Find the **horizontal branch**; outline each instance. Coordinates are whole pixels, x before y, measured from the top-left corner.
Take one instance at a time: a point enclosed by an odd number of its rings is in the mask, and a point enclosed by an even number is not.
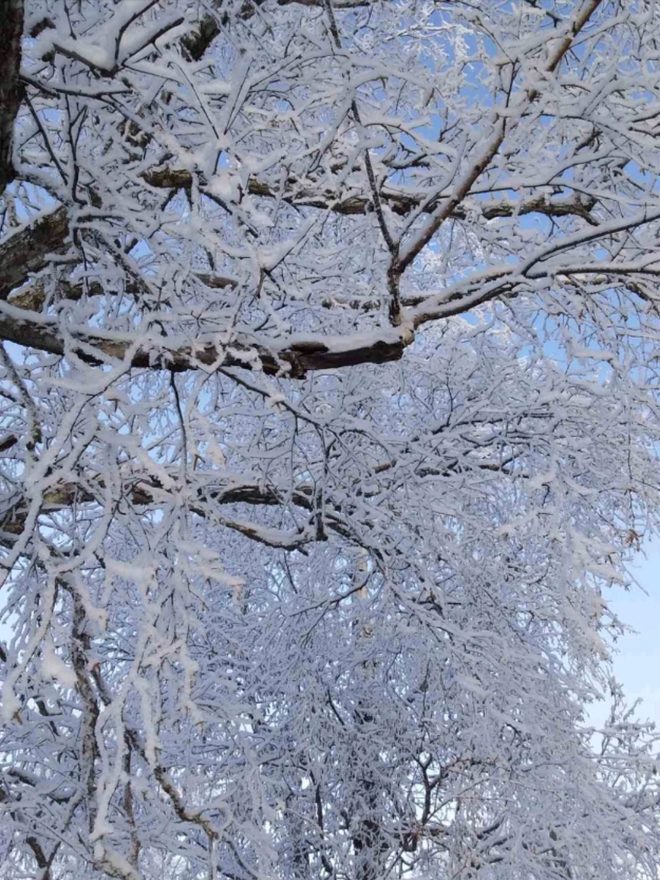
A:
[[[52,253],[61,252],[69,239],[70,225],[67,208],[61,207],[41,215],[0,244],[0,299],[6,299],[10,292],[26,283],[30,276],[44,269]],[[476,203],[474,207],[487,219],[534,213],[541,213],[550,216],[576,215],[593,222],[588,214],[596,201],[575,195],[567,197],[538,196],[516,202],[509,200],[487,201]],[[292,204],[323,208],[344,214],[363,214],[370,210],[371,201],[365,196],[351,196],[342,200],[327,193],[313,197],[310,192],[284,198]],[[144,173],[145,180],[153,185],[174,188],[185,188],[190,186],[192,178],[189,171],[158,169]],[[384,188],[380,197],[398,213],[403,214],[416,208],[422,199]],[[248,185],[251,193],[272,198],[279,197],[277,192],[267,185],[252,179]],[[13,300],[14,304],[34,309],[43,302],[43,296],[33,293],[25,295],[22,300]],[[211,287],[224,287],[233,285],[233,279],[215,278],[198,274],[199,280]],[[457,218],[466,217],[466,210],[462,207],[453,212]]]
[[[290,178],[284,192],[255,177],[250,177],[247,183],[248,194],[277,199],[299,207],[313,207],[344,215],[363,215],[375,209],[371,195],[357,194],[346,195],[324,188],[317,188]],[[554,217],[574,215],[593,223],[590,213],[596,203],[596,199],[574,194],[567,196],[550,196],[545,194],[518,200],[481,200],[469,206],[488,220],[505,217],[538,213]],[[396,214],[404,216],[421,207],[424,213],[432,213],[442,198],[429,201],[427,192],[414,193],[384,186],[379,192],[380,199]],[[187,169],[163,166],[145,171],[141,176],[147,184],[156,188],[177,189],[191,189],[194,175]],[[454,219],[464,219],[469,215],[464,205],[459,205],[451,212]]]
[[[70,227],[67,208],[59,207],[53,211],[43,214],[0,244],[0,299],[6,299],[12,291],[26,283],[31,275],[44,269],[51,254],[61,252],[69,241]],[[589,213],[595,201],[577,196],[565,197],[538,196],[516,202],[509,200],[490,201],[477,204],[485,219],[527,214],[535,212],[550,216],[579,215],[592,222]],[[368,197],[352,196],[344,200],[326,201],[317,199],[313,206],[322,207],[346,214],[360,214],[370,210]],[[12,304],[28,310],[38,310],[43,304],[45,297],[43,291],[33,289],[21,293],[12,299]],[[166,179],[164,170],[149,172],[159,184],[184,187],[190,185],[191,177],[189,172],[169,172]],[[392,203],[400,214],[413,209],[418,202],[411,196],[384,190],[382,196],[384,201]],[[211,288],[231,287],[236,283],[234,279],[197,273],[199,280]],[[84,293],[100,296],[103,292],[98,284],[85,288],[71,285],[64,295],[68,299],[79,299]],[[250,192],[268,197],[276,197],[276,191],[255,180],[250,183]],[[55,339],[37,346],[54,353],[60,353],[61,345]],[[33,333],[26,335],[23,329],[18,335],[7,327],[12,336],[4,337],[21,344],[20,339],[35,338]],[[312,205],[311,195],[307,202],[298,200],[297,195],[290,203]],[[458,217],[465,217],[465,211],[461,209],[454,213]],[[391,358],[382,358],[379,354],[378,363]]]
[[[204,473],[197,473],[198,485],[188,485],[186,494],[182,496],[175,479],[167,486],[157,477],[150,476],[124,481],[121,493],[121,500],[139,508],[171,503],[173,491],[187,509],[203,519],[211,519],[214,523],[239,533],[249,539],[273,548],[291,550],[300,549],[309,543],[327,540],[326,530],[351,540],[351,530],[346,522],[343,502],[333,503],[330,497],[325,498],[323,520],[319,520],[313,483],[302,484],[283,490],[250,480],[240,481],[234,477],[199,485]],[[104,505],[106,485],[104,479],[100,477],[86,480],[86,486],[76,483],[64,483],[45,491],[37,503],[37,511],[33,509],[34,501],[17,494],[0,515],[0,545],[10,548],[22,534],[30,516],[57,513],[80,504]],[[219,508],[231,505],[290,508],[294,506],[307,512],[311,517],[305,526],[289,530],[273,527],[220,512]],[[513,454],[506,459],[496,462],[481,461],[471,464],[457,459],[441,468],[415,469],[417,478],[446,477],[465,472],[471,466],[477,470],[501,473],[508,477],[517,476],[508,468],[517,456]],[[390,459],[373,468],[374,475],[393,470],[400,459]],[[376,495],[379,490],[366,493],[365,497]]]
[[[190,491],[190,499],[186,503],[190,511],[205,519],[212,511],[215,520],[222,526],[238,532],[250,539],[274,548],[292,550],[322,538],[316,528],[309,527],[295,530],[283,530],[221,514],[216,508],[226,505],[245,504],[268,507],[285,506],[288,502],[311,512],[313,506],[313,489],[309,486],[302,486],[283,495],[274,487],[267,487],[260,483],[228,479],[224,483],[205,485]],[[105,480],[99,478],[91,483],[93,489],[74,483],[65,483],[44,492],[38,504],[38,514],[55,513],[81,503],[94,504],[103,503]],[[144,507],[169,501],[171,491],[156,478],[130,480],[122,489],[122,497],[136,507]],[[30,502],[22,495],[15,498],[0,516],[0,545],[11,546],[16,538],[22,534],[30,512]]]
[[[227,13],[221,13],[222,0],[216,0],[217,13],[213,15],[208,14],[202,17],[198,25],[181,39],[181,44],[188,57],[195,61],[199,61],[219,34],[221,30],[221,23],[227,23],[229,19]],[[262,4],[263,0],[247,0],[238,13],[237,17],[243,20],[251,18],[255,13],[257,7]],[[333,5],[336,9],[350,9],[370,5],[373,0],[334,0]],[[279,6],[296,5],[322,7],[326,0],[277,0]]]
[[[70,301],[78,301],[84,296],[90,297],[107,295],[109,291],[99,281],[91,281],[72,283],[62,279],[58,284],[58,298]],[[13,306],[33,311],[40,311],[47,299],[47,292],[38,282],[31,286],[25,286],[11,295],[8,301]],[[191,272],[191,276],[209,289],[214,290],[236,287],[238,283],[237,279],[222,275],[196,272]],[[136,281],[131,281],[118,289],[132,295],[139,295],[143,290]]]
[[[88,364],[167,370],[177,372],[201,369],[210,372],[227,367],[262,370],[265,374],[297,379],[303,377],[310,371],[339,368],[367,363],[379,364],[400,359],[405,349],[414,340],[414,330],[425,324],[463,314],[485,303],[518,295],[525,290],[528,281],[549,277],[574,277],[580,274],[629,279],[634,283],[645,276],[658,277],[658,267],[633,264],[597,263],[590,267],[565,265],[545,268],[534,258],[517,267],[497,267],[464,280],[438,294],[409,299],[401,324],[396,327],[377,327],[365,333],[349,333],[340,336],[322,335],[305,337],[297,336],[270,338],[239,332],[224,341],[221,334],[202,334],[195,340],[136,331],[133,338],[115,333],[63,330],[55,319],[0,301],[0,338],[59,356],[73,356]],[[645,293],[643,297],[657,305],[657,300]]]
[[[83,361],[95,365],[105,364],[117,366],[117,361],[127,367],[163,369],[177,372],[205,368],[211,371],[224,367],[258,368],[270,375],[301,378],[309,371],[344,367],[364,363],[381,363],[399,359],[405,347],[413,341],[413,335],[409,327],[379,328],[368,334],[350,334],[346,336],[291,337],[280,339],[268,339],[239,333],[226,343],[221,340],[221,334],[203,335],[191,343],[178,338],[143,333],[137,338],[123,337],[118,334],[109,334],[72,331],[64,337],[56,319],[0,302],[0,339],[61,356],[74,356]]]
[[[194,27],[181,37],[178,30],[185,20],[183,16],[164,23],[145,38],[145,45],[159,41],[166,43],[168,32],[172,31],[187,57],[193,61],[201,60],[223,27],[229,25],[232,16],[239,20],[248,20],[256,14],[257,8],[263,4],[265,0],[246,0],[238,10],[233,10],[232,14],[222,9],[224,0],[214,0],[215,14],[205,14]],[[54,42],[51,49],[43,56],[43,60],[51,60],[54,52],[76,60],[100,74],[107,77],[114,77],[121,68],[121,64],[107,68],[90,57],[77,53],[74,42]],[[333,5],[336,9],[353,9],[371,5],[374,0],[334,0]],[[278,6],[298,5],[323,8],[325,0],[277,0]],[[47,19],[41,19],[39,33],[53,24]],[[14,3],[20,3],[22,7],[22,0],[10,0]]]

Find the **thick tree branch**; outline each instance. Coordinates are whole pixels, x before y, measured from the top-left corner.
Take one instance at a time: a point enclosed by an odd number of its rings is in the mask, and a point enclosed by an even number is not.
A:
[[[237,332],[226,342],[220,334],[202,334],[192,342],[182,338],[137,332],[134,339],[114,333],[69,331],[64,335],[56,319],[0,302],[0,338],[60,356],[74,356],[87,363],[117,365],[118,361],[129,367],[185,371],[199,369],[213,371],[225,367],[240,367],[290,378],[302,378],[309,371],[340,368],[365,363],[383,363],[399,359],[414,339],[414,330],[425,324],[462,314],[495,299],[520,295],[529,280],[584,274],[632,280],[628,287],[635,292],[640,279],[657,277],[659,270],[655,265],[596,263],[589,267],[567,264],[546,266],[541,256],[535,255],[520,265],[495,267],[458,283],[438,294],[408,299],[401,324],[396,327],[378,327],[366,333],[273,338]],[[585,233],[584,238],[595,238],[627,226],[622,220],[617,224],[603,224],[598,232]],[[651,297],[644,293],[641,298],[651,302]]]
[[[39,510],[43,515],[71,507],[74,503],[93,503],[98,501],[97,496],[88,489],[74,483],[65,483],[43,493]],[[252,482],[244,485],[236,486],[224,490],[219,488],[210,491],[209,496],[216,504],[231,503],[257,503],[268,505],[279,503],[277,495],[273,492],[262,489]],[[16,536],[22,533],[28,513],[28,502],[22,495],[5,510],[0,521],[0,532],[7,536]],[[164,491],[162,487],[142,481],[135,481],[126,487],[126,497],[136,506],[153,504],[158,494]],[[104,485],[102,479],[98,483],[99,494],[103,489]]]
[[[261,368],[266,374],[302,378],[309,370],[331,369],[363,363],[381,363],[399,359],[405,347],[412,342],[413,335],[409,328],[382,328],[367,334],[357,334],[334,338],[327,336],[300,338],[295,336],[279,339],[258,338],[240,334],[223,344],[219,333],[202,335],[192,343],[179,338],[142,333],[138,339],[125,338],[120,335],[73,331],[65,338],[56,320],[0,302],[0,339],[61,356],[74,356],[87,363],[98,365],[122,361],[128,367],[164,369],[179,371],[205,368],[211,371],[224,367]]]
[[[0,13],[0,42],[2,46],[0,57],[0,194],[4,191],[6,185],[14,179],[15,173],[13,165],[13,139],[15,120],[20,106],[22,90],[19,80],[19,74],[21,58],[21,43],[24,15],[23,0],[4,0]]]
[[[69,233],[68,213],[66,207],[60,207],[52,212],[42,215],[29,225],[14,234],[0,245],[0,299],[6,299],[9,293],[28,279],[31,273],[36,273],[45,267],[48,255],[53,252],[62,250],[67,240]]]
[[[253,177],[248,180],[247,189],[250,194],[270,198],[276,198],[299,207],[313,207],[344,215],[361,215],[374,210],[373,200],[369,195],[357,194],[346,195],[326,189],[318,189],[295,180],[289,180],[287,186],[291,190],[282,192],[265,182]],[[470,209],[482,214],[486,220],[537,213],[553,217],[575,215],[593,223],[590,213],[597,200],[575,194],[568,196],[552,196],[543,194],[519,200],[506,199],[482,201],[471,205]],[[384,187],[379,194],[381,200],[393,213],[404,216],[419,208],[423,213],[432,213],[437,204],[437,199],[429,202],[427,193],[415,193]],[[193,181],[191,172],[185,169],[166,166],[147,170],[142,176],[146,183],[156,188],[189,189]],[[456,219],[465,219],[469,213],[463,205],[456,205],[451,216]]]

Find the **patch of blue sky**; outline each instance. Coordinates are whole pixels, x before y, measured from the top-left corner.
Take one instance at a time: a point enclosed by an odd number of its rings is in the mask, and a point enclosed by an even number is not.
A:
[[[613,670],[615,677],[622,686],[629,704],[638,703],[636,714],[641,719],[653,721],[660,730],[660,680],[657,673],[660,668],[660,639],[657,634],[660,627],[660,536],[647,536],[647,541],[631,565],[632,580],[628,589],[615,588],[605,595],[610,610],[626,625],[626,632],[616,640],[613,646]],[[592,704],[589,713],[590,721],[595,724],[604,723],[608,714],[608,707],[605,702]]]

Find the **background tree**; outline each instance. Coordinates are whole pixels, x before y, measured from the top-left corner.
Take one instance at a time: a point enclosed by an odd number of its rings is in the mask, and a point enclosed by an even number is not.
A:
[[[2,569],[2,877],[93,878],[367,879],[656,877],[659,814],[651,732],[627,714],[608,668],[608,645],[619,629],[602,592],[625,581],[625,561],[657,521],[659,196],[658,191],[658,10],[652,0],[554,0],[474,3],[436,0],[27,0],[9,0],[0,27],[0,184],[3,188],[0,258]],[[585,705],[611,690],[613,715],[599,736],[586,724]]]

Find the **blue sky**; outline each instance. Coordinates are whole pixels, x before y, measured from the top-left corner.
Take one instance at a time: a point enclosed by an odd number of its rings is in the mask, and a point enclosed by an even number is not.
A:
[[[660,730],[660,537],[651,542],[640,553],[634,568],[634,573],[639,582],[639,586],[632,585],[628,592],[617,588],[608,594],[607,599],[611,608],[634,632],[628,633],[618,641],[618,653],[614,659],[614,672],[629,700],[639,698],[644,701],[638,709],[639,717],[654,720]],[[595,715],[600,719],[601,713],[596,710]]]

